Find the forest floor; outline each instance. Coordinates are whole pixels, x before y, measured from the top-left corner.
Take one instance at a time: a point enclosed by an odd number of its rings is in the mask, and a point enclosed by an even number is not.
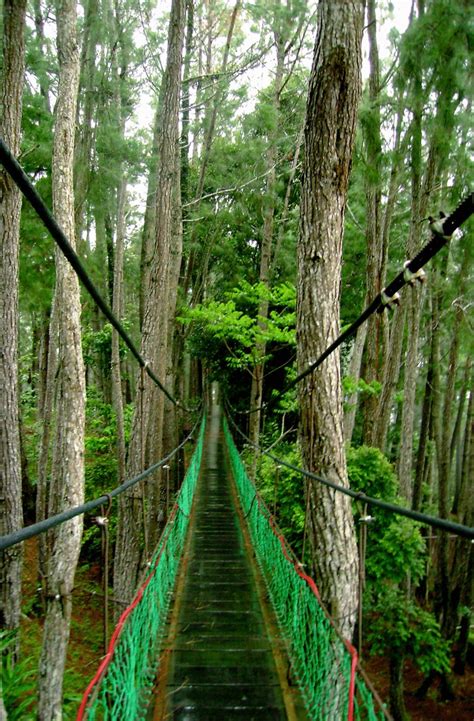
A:
[[[433,684],[425,699],[418,699],[415,694],[425,677],[408,661],[404,670],[405,702],[411,721],[474,721],[474,669],[467,664],[465,674],[461,676],[453,674],[452,680],[456,697],[453,701],[444,702],[439,699],[437,686]],[[382,657],[365,657],[363,661],[363,665],[375,689],[383,700],[388,699],[389,691],[389,667],[388,660]]]
[[[100,581],[100,566],[83,564],[78,568],[73,596],[73,609],[70,640],[64,684],[64,721],[74,720],[83,692],[96,671],[104,652],[103,641],[103,599]],[[454,701],[442,702],[438,699],[436,686],[432,688],[424,700],[416,699],[415,693],[422,681],[422,677],[412,665],[406,664],[404,677],[405,685],[405,702],[412,721],[474,721],[474,668],[467,666],[465,676],[452,676],[456,697]],[[30,660],[29,668],[37,669],[40,651],[42,623],[36,584],[37,548],[36,538],[25,543],[24,586],[24,611],[21,633],[21,644],[23,652]],[[389,674],[387,659],[367,656],[364,660],[364,666],[371,681],[382,699],[388,699]],[[32,700],[31,714],[22,715],[22,721],[31,721],[36,718],[34,711],[36,701]],[[34,700],[36,695],[31,688],[27,691]]]

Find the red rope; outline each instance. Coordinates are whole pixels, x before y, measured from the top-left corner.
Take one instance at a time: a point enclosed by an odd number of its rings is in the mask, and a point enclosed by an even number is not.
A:
[[[351,654],[351,670],[349,687],[348,710],[348,715],[347,717],[348,721],[353,721],[354,709],[355,680],[356,671],[358,662],[358,655],[356,649],[346,639],[345,642],[346,646]]]
[[[102,661],[95,675],[88,685],[85,691],[77,714],[76,721],[83,721],[87,703],[93,688],[99,683],[111,661],[115,650],[118,639],[123,629],[125,623],[128,617],[141,600],[146,589],[156,572],[158,566],[158,562],[164,552],[168,538],[166,538],[164,543],[157,558],[153,569],[138,590],[131,604],[124,610],[119,619],[109,644],[107,652]],[[177,511],[177,504],[175,504],[168,523],[173,519]]]
[[[112,659],[116,644],[127,618],[140,601],[146,588],[154,575],[155,569],[147,578],[138,591],[133,601],[124,611],[120,617],[109,644],[108,650],[95,675],[87,687],[82,699],[77,716],[76,721],[82,721],[89,696],[93,688],[101,679]]]
[[[291,563],[297,573],[307,584],[317,599],[321,607],[331,624],[339,635],[340,635],[331,616],[324,607],[322,603],[318,587],[313,579],[303,572],[299,563],[292,558],[288,551],[288,545],[284,536],[276,530],[275,522],[271,513],[267,520],[272,531],[279,541],[285,558]],[[358,655],[354,646],[346,639],[342,637],[342,640],[351,656],[351,667],[349,683],[348,706],[347,721],[353,721],[354,715],[355,678],[358,662]],[[259,495],[256,499],[259,500]]]

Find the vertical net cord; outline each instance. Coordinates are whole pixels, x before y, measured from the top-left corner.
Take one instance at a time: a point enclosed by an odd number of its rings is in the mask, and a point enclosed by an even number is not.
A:
[[[143,471],[145,467],[145,455],[144,410],[144,400],[145,378],[145,368],[141,366],[140,373],[140,445],[141,471]],[[148,534],[146,512],[146,505],[145,501],[146,493],[145,489],[148,482],[147,481],[144,480],[141,486],[141,495],[142,515],[145,559],[148,559],[149,555],[148,542]]]
[[[305,510],[304,523],[303,540],[302,549],[301,564],[304,569],[304,565],[306,542],[308,530],[308,519],[310,507],[310,484],[309,479],[305,478],[304,480],[305,486]],[[311,422],[310,433],[310,443],[311,455],[313,450],[314,434],[314,428]],[[309,397],[312,398],[312,391]]]

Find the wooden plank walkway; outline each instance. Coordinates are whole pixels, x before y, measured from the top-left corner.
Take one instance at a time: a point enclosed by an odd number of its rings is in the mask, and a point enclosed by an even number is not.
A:
[[[174,596],[167,637],[162,652],[160,669],[148,719],[155,721],[214,721],[218,720],[275,721],[306,719],[297,691],[289,687],[286,680],[288,665],[273,613],[265,599],[266,595],[246,533],[241,530],[242,518],[224,455],[225,451],[220,431],[220,409],[215,405],[212,412],[203,455],[203,468],[197,487],[186,547]]]

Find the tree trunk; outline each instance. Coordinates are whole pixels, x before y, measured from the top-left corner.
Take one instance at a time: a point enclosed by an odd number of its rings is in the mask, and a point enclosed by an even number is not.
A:
[[[306,152],[303,169],[300,241],[298,245],[298,286],[297,341],[299,371],[305,369],[339,334],[340,283],[344,213],[360,92],[361,40],[363,21],[363,3],[355,0],[324,0],[320,4],[317,36],[310,80],[305,134]],[[357,608],[357,550],[350,502],[347,497],[315,483],[311,488],[312,553],[322,598],[346,637],[351,637]],[[342,402],[339,355],[334,352],[314,374],[300,385],[301,439],[304,467],[340,484],[348,485],[344,448]]]
[[[407,308],[407,349],[405,361],[404,388],[404,396],[401,425],[401,437],[398,466],[399,487],[401,495],[411,504],[413,493],[412,464],[413,454],[413,434],[418,353],[419,324],[421,315],[422,293],[418,287],[405,288],[403,301]],[[411,157],[411,222],[406,251],[407,256],[410,260],[419,249],[422,229],[421,223],[422,209],[426,208],[428,197],[421,198],[422,158],[422,100],[421,73],[419,68],[415,67]],[[428,164],[425,180],[435,169]]]
[[[182,232],[181,225],[173,220],[180,211],[179,155],[179,98],[185,15],[185,0],[173,0],[169,25],[167,66],[163,80],[161,129],[159,143],[155,250],[151,267],[148,293],[143,321],[141,351],[143,357],[149,361],[156,375],[161,379],[166,378],[168,329],[170,307],[169,294],[174,292],[169,283],[172,243],[180,244],[180,239],[173,236],[173,231]],[[130,600],[137,582],[141,565],[140,532],[143,528],[139,490],[136,486],[126,494],[120,506],[114,573],[114,595],[124,601]],[[142,443],[145,443],[145,461],[147,465],[157,461],[161,455],[164,400],[162,392],[147,379],[143,401],[135,407],[127,468],[127,476],[133,476],[141,470],[143,453]],[[155,533],[159,518],[159,483],[153,480],[148,483],[150,490],[148,495],[151,530]]]
[[[472,380],[472,360],[469,356],[465,365],[463,381],[460,393],[456,420],[452,436],[450,448],[450,464],[455,460],[454,489],[454,497],[452,507],[452,513],[457,514],[460,509],[460,501],[463,473],[463,463],[465,448],[465,434],[462,433],[462,424],[466,402],[471,402],[469,389],[471,388]],[[469,418],[469,404],[467,414]]]
[[[412,508],[417,511],[421,510],[422,506],[423,483],[427,459],[427,451],[429,436],[431,414],[432,396],[432,387],[433,365],[432,357],[430,353],[426,378],[425,387],[421,417],[421,424],[420,435],[417,453],[417,458],[414,483]]]
[[[364,130],[367,158],[367,171],[365,178],[367,205],[367,224],[366,231],[367,265],[366,273],[367,303],[382,290],[385,273],[381,226],[381,172],[382,150],[380,130],[381,126],[379,93],[380,83],[379,61],[376,30],[376,21],[375,0],[367,0],[367,28],[369,40],[369,51],[370,73],[369,78],[370,122],[365,123]],[[380,380],[381,374],[380,364],[382,343],[382,323],[383,319],[381,314],[373,314],[367,322],[366,350],[365,355],[365,379],[368,383]],[[376,395],[370,394],[364,399],[364,425],[363,438],[366,445],[374,445],[375,420],[378,400]]]
[[[276,198],[276,170],[278,133],[280,125],[280,96],[283,78],[286,39],[275,28],[274,35],[277,56],[273,95],[274,127],[269,134],[266,161],[266,168],[267,172],[263,214],[263,226],[260,256],[259,281],[266,290],[270,287],[270,267],[272,254],[273,234]],[[252,377],[250,399],[249,434],[250,441],[254,446],[258,446],[262,413],[261,408],[263,400],[264,358],[266,350],[266,341],[256,342],[255,353],[257,362],[252,371]],[[267,297],[262,296],[259,302],[257,313],[259,331],[264,333],[267,323],[269,304]],[[258,453],[254,453],[251,476],[255,478]]]
[[[213,143],[218,111],[224,99],[226,90],[228,86],[224,84],[231,44],[238,13],[243,0],[236,0],[230,19],[224,51],[221,69],[222,81],[215,94],[212,107],[206,109],[205,129],[198,182],[194,200],[200,201],[203,195],[206,173]],[[192,248],[188,259],[184,283],[184,292],[186,297],[189,290],[193,287],[191,305],[198,303],[200,293],[204,283],[195,281],[195,268],[197,260],[197,252]],[[211,70],[212,36],[209,14],[208,16],[207,55],[207,71],[209,75]],[[199,208],[199,204],[195,204],[195,211]]]
[[[80,328],[80,293],[78,279],[59,249],[56,253],[56,285],[53,306],[53,328],[57,334],[56,343],[57,352],[54,377],[55,427],[49,500],[47,512],[51,514],[82,503],[84,498],[84,419],[85,393]],[[42,721],[58,720],[62,718],[62,684],[69,634],[74,576],[80,549],[82,530],[82,515],[63,524],[49,534],[48,543],[50,553],[46,583],[46,613],[39,670],[38,718]],[[57,43],[59,63],[59,81],[53,153],[53,212],[72,245],[75,246],[73,181],[74,137],[79,74],[79,59],[77,41],[75,0],[64,0],[57,5]]]
[[[357,383],[360,378],[362,359],[367,333],[367,324],[365,323],[358,329],[352,350],[352,354],[347,372],[347,375],[354,379]],[[358,400],[358,391],[351,394],[346,398],[347,408],[344,414],[344,436],[346,443],[351,443],[355,424]]]
[[[44,53],[45,40],[44,27],[44,18],[41,6],[41,0],[33,0],[34,17],[36,34],[38,41],[41,54]],[[49,93],[49,82],[45,75],[43,74],[39,81],[40,85],[40,94],[44,97],[46,110],[51,113]]]
[[[80,248],[86,213],[86,202],[91,179],[91,157],[96,131],[93,122],[94,115],[97,111],[97,103],[98,93],[95,92],[96,58],[99,25],[97,18],[99,13],[98,0],[88,0],[85,9],[82,50],[80,62],[81,66],[81,84],[83,88],[84,97],[82,118],[75,148],[75,224],[77,241]]]
[[[450,477],[451,473],[450,452],[452,433],[452,422],[455,387],[459,358],[459,350],[461,326],[464,316],[460,303],[456,303],[454,314],[454,326],[451,330],[451,340],[444,398],[442,428],[438,441],[437,450],[439,482],[438,497],[438,511],[441,518],[449,518]],[[440,613],[442,630],[446,638],[451,639],[456,628],[458,599],[454,601],[456,579],[449,573],[449,540],[447,532],[439,531],[438,563],[438,576],[441,604]],[[465,237],[465,246],[463,250],[463,259],[459,274],[460,278],[459,297],[463,297],[466,291],[469,263],[469,246]],[[466,506],[461,510],[466,513]]]
[[[156,215],[157,168],[152,167],[149,173],[147,191],[145,212],[141,240],[140,271],[139,306],[139,315],[140,327],[142,329],[147,295],[149,286],[150,270],[153,255]],[[160,133],[160,110],[162,105],[160,92],[160,97],[155,114],[153,127],[152,158],[154,159],[158,157]]]
[[[390,710],[394,721],[410,721],[406,709],[403,692],[404,685],[403,680],[403,674],[404,656],[400,653],[394,653],[390,658]]]
[[[189,78],[194,35],[194,0],[186,0],[186,11],[187,15],[185,49],[183,65],[182,117],[181,126],[181,187],[182,203],[185,204],[188,199],[189,193],[189,153],[190,131],[190,87]]]
[[[379,448],[382,452],[386,452],[387,439],[390,423],[390,417],[393,410],[393,400],[395,391],[398,383],[400,372],[400,365],[403,343],[403,333],[406,315],[405,307],[400,307],[395,309],[390,329],[389,347],[390,351],[387,355],[387,363],[384,369],[382,388],[376,413],[375,422],[373,430],[372,442],[374,446]]]
[[[20,192],[5,171],[0,169],[0,294],[0,406],[2,413],[0,427],[0,535],[12,533],[23,526],[18,391],[18,295],[19,273],[19,242],[21,199]],[[3,6],[3,62],[0,93],[1,112],[0,119],[0,134],[16,156],[20,150],[22,107],[22,94],[24,78],[24,35],[26,0],[5,0]],[[17,629],[19,625],[21,604],[22,545],[18,544],[0,552],[0,627],[4,629]],[[15,639],[14,647],[19,648]]]

